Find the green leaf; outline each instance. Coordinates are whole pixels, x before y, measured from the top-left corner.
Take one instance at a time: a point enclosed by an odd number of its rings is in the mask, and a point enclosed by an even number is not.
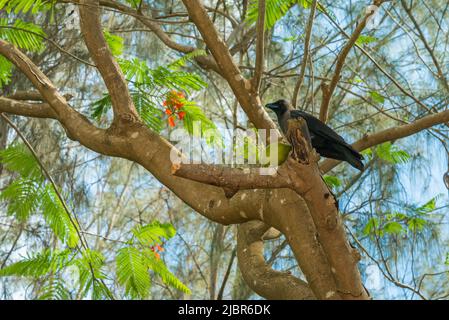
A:
[[[179,280],[176,276],[171,273],[161,259],[156,257],[152,251],[146,250],[146,255],[145,255],[148,266],[152,271],[159,275],[164,283],[175,288],[176,289],[188,294],[191,293],[190,289]]]
[[[372,36],[360,35],[356,42],[358,45],[362,45],[372,43],[378,40],[376,37]]]
[[[192,60],[197,57],[202,56],[206,56],[207,52],[201,49],[197,49],[193,51],[184,55],[180,58],[176,60],[168,65],[168,68],[175,71],[186,65],[187,62]]]
[[[143,246],[151,246],[162,243],[164,238],[167,240],[172,238],[176,233],[176,231],[173,226],[169,223],[165,223],[163,224],[157,221],[155,221],[150,224],[143,226],[139,225],[132,230],[132,232],[134,235]]]
[[[46,185],[41,196],[41,206],[44,217],[46,221],[57,237],[71,248],[75,248],[79,242],[79,237],[76,229],[79,228],[75,219],[71,218],[70,213],[66,211],[63,205],[57,195],[52,185]]]
[[[392,221],[385,224],[384,229],[385,232],[391,234],[399,234],[404,231],[402,226],[400,223]]]
[[[265,28],[269,29],[273,27],[277,21],[281,19],[296,2],[296,0],[266,0],[265,24]],[[248,10],[246,19],[247,23],[252,24],[256,23],[258,16],[258,0],[251,0],[248,7]]]
[[[377,103],[382,104],[385,102],[385,97],[383,96],[379,93],[375,91],[370,91],[369,94],[373,101]]]
[[[40,180],[43,178],[42,175],[41,170],[37,161],[33,154],[29,150],[27,146],[21,143],[16,143],[3,150],[0,150],[0,161],[5,167],[9,171],[15,172],[19,173],[22,178],[28,178],[36,180]]]
[[[362,232],[364,236],[365,235],[368,235],[379,234],[379,230],[380,222],[378,218],[376,217],[374,217],[369,219]]]
[[[275,165],[280,165],[286,161],[290,153],[291,149],[291,145],[278,142],[277,144],[276,142],[277,152],[277,157],[278,161]],[[266,160],[268,161],[268,165],[270,160],[271,154],[271,149],[275,148],[275,144],[271,142],[266,149]]]
[[[22,260],[12,264],[0,270],[0,276],[16,276],[37,277],[46,275],[51,272],[54,273],[64,268],[68,263],[70,259],[72,253],[70,250],[58,251],[52,251],[48,249],[40,253],[32,255]]]
[[[41,300],[69,300],[71,296],[69,291],[65,286],[65,282],[66,281],[61,278],[57,277],[52,277],[40,290],[40,294],[38,298],[36,299]]]
[[[132,298],[141,298],[143,299],[148,297],[151,285],[150,275],[149,277],[147,260],[140,251],[133,247],[124,247],[118,251],[116,258],[117,272],[116,270],[118,282],[125,287],[125,293]]]
[[[311,6],[313,0],[266,0],[265,25],[265,29],[271,29],[280,19],[286,15],[286,14],[294,5],[299,4],[302,8],[307,9]],[[258,0],[251,0],[249,3],[246,19],[246,22],[251,25],[256,23],[258,16]],[[326,12],[328,14],[333,18],[336,16],[322,5],[323,4],[317,3],[317,9],[322,12]]]
[[[113,56],[117,57],[121,55],[122,55],[124,46],[123,43],[123,38],[119,36],[112,34],[108,31],[104,29],[103,33],[105,37],[107,43],[111,51]]]
[[[10,83],[12,74],[13,64],[3,56],[1,54],[0,57],[0,89],[1,89],[6,85]]]
[[[213,144],[222,145],[223,143],[222,137],[215,124],[203,113],[202,109],[193,102],[186,102],[182,110],[186,113],[183,122],[185,128],[190,135],[195,135],[199,134],[205,138],[208,144]],[[196,132],[194,125],[195,123],[199,124],[199,132]]]
[[[45,47],[45,45],[43,41],[46,36],[45,32],[38,26],[32,23],[28,23],[18,19],[11,23],[8,18],[0,18],[0,38],[5,40],[20,48],[25,50],[37,52],[41,52]]]
[[[335,188],[340,187],[341,185],[341,180],[337,177],[328,175],[324,175],[326,176],[323,176],[323,179],[328,186],[328,187]]]
[[[140,4],[143,1],[141,0],[126,0],[127,4],[128,3],[135,9],[139,8]]]
[[[372,159],[373,155],[373,150],[370,148],[368,148],[364,150],[361,153],[363,156],[369,159]]]
[[[80,258],[76,259],[73,263],[78,267],[79,273],[79,283],[81,296],[86,297],[90,292],[93,299],[99,299],[110,298],[112,295],[108,288],[100,281],[107,278],[102,269],[104,265],[105,257],[99,252],[94,250],[88,249],[84,249]]]
[[[418,214],[422,215],[427,214],[435,210],[436,208],[436,203],[437,197],[435,197],[433,198],[423,205],[417,208],[416,211]]]
[[[36,212],[40,205],[40,193],[42,184],[34,180],[26,179],[17,179],[11,183],[1,192],[0,197],[1,200],[7,202],[7,215],[14,216],[21,222],[27,221],[30,216]]]
[[[413,232],[422,231],[427,224],[427,221],[421,218],[416,217],[412,217],[408,222],[408,228]]]
[[[387,162],[394,164],[399,164],[408,162],[410,158],[410,156],[405,150],[401,150],[396,146],[392,145],[391,142],[386,142],[376,147],[376,153],[379,157],[381,159]]]

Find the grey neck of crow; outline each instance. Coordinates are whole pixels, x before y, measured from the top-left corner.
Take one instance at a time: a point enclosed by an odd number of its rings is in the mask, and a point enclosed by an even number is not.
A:
[[[283,133],[285,134],[287,133],[288,125],[288,121],[291,117],[291,111],[294,110],[292,106],[286,101],[285,100],[281,100],[276,102],[268,104],[267,103],[267,107],[273,111],[276,114],[279,125]]]

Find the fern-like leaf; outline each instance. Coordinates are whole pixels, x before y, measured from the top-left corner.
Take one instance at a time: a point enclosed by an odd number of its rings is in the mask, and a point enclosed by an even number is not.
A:
[[[176,233],[174,227],[169,223],[163,224],[155,220],[153,223],[143,226],[139,225],[132,230],[134,235],[142,245],[147,246],[151,246],[162,243],[163,239],[167,240],[173,237]]]
[[[168,285],[172,287],[185,293],[190,294],[191,292],[189,288],[178,279],[175,275],[170,272],[164,262],[160,258],[156,257],[152,251],[147,250],[145,255],[148,266],[153,272],[160,276],[163,282]]]
[[[63,206],[54,189],[52,185],[46,185],[43,189],[41,197],[41,206],[42,212],[47,223],[56,235],[62,242],[67,244],[71,248],[76,247],[79,242],[79,237],[76,228],[78,228],[77,222],[68,215],[71,214],[67,212]]]
[[[12,12],[16,14],[20,12],[26,13],[31,10],[33,14],[39,11],[44,11],[48,10],[55,4],[56,0],[0,0],[0,10],[4,9],[8,14]]]
[[[8,18],[0,18],[0,38],[5,40],[9,42],[22,49],[30,51],[38,52],[42,51],[45,47],[43,40],[46,35],[44,31],[38,26],[32,23],[28,23],[18,19],[11,24]]]
[[[55,273],[65,267],[69,261],[72,254],[71,250],[57,251],[46,250],[41,253],[35,254],[15,263],[12,264],[0,270],[0,276],[16,276],[37,277],[46,275],[51,272]]]
[[[40,294],[37,300],[68,300],[71,298],[69,290],[65,286],[65,282],[62,278],[56,277],[51,277],[49,281],[40,289]]]
[[[118,282],[125,287],[125,293],[133,298],[144,298],[148,297],[151,284],[150,276],[149,276],[147,263],[145,258],[139,250],[130,246],[120,249],[116,257],[117,273]]]

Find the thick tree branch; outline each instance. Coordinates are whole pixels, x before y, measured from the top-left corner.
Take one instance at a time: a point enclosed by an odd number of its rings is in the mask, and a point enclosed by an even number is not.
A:
[[[298,300],[309,300],[315,298],[307,283],[295,277],[288,273],[273,270],[266,262],[264,258],[263,241],[263,236],[268,227],[262,223],[256,221],[252,221],[239,225],[237,243],[237,254],[239,266],[246,283],[258,294],[267,299]]]
[[[7,98],[16,100],[31,101],[43,101],[43,97],[42,96],[39,92],[35,91],[17,91],[12,94],[7,96]]]
[[[336,287],[332,289],[332,282],[326,281],[325,287],[327,291],[323,292],[323,287],[317,286],[314,282],[309,282],[315,294],[320,298],[332,299],[339,297],[346,299],[368,299],[367,294],[362,284],[357,265],[360,256],[348,243],[342,221],[338,211],[338,206],[334,197],[321,177],[316,162],[318,158],[311,145],[307,125],[303,119],[289,120],[289,128],[287,134],[287,138],[292,145],[292,153],[288,160],[282,164],[273,176],[260,176],[249,168],[248,175],[243,174],[237,169],[209,166],[199,165],[182,165],[174,170],[174,174],[205,183],[209,183],[226,188],[238,188],[242,189],[255,188],[288,188],[294,191],[303,198],[306,202],[318,234],[319,240],[326,255],[335,279]],[[293,221],[290,220],[288,225],[281,224],[285,216],[270,224],[283,232],[296,252],[298,243],[294,239],[295,231],[291,230]],[[308,272],[303,269],[308,278],[312,276],[313,272]]]
[[[269,175],[265,175],[262,173],[267,168],[262,168],[242,169],[223,166],[204,164],[182,164],[182,165],[173,165],[173,174],[176,176],[203,183],[227,189],[236,190],[261,189],[284,188],[288,187],[288,182],[277,174]]]
[[[252,123],[259,129],[278,129],[274,123],[263,108],[260,98],[255,92],[251,82],[243,77],[238,67],[234,62],[230,53],[225,43],[218,33],[213,23],[209,17],[201,1],[197,0],[182,0],[188,12],[190,17],[198,29],[209,48],[217,63],[223,76],[229,84],[240,104]]]
[[[52,83],[30,59],[14,46],[0,39],[0,54],[4,56],[16,66],[33,84],[43,98],[53,110],[54,115],[49,113],[50,117],[55,117],[61,122],[70,138],[78,141],[88,148],[106,155],[117,155],[117,151],[113,146],[113,142],[119,145],[123,143],[122,139],[107,134],[106,130],[99,129],[94,126],[82,115],[69,106],[66,99],[60,94]],[[4,105],[8,104],[12,106],[9,100],[3,100]],[[11,107],[7,112],[14,113]],[[32,113],[37,111],[28,111]]]
[[[110,95],[114,112],[114,120],[117,121],[118,117],[126,114],[130,115],[136,119],[140,119],[136,110],[125,79],[123,74],[117,62],[114,58],[104,36],[100,20],[100,8],[98,0],[80,0],[80,4],[79,8],[80,14],[81,30],[91,57],[95,63],[104,81]]]
[[[0,97],[0,112],[4,112],[16,115],[39,118],[44,118],[55,119],[57,118],[56,114],[52,108],[46,103],[37,103],[33,104],[15,100],[3,97]]]

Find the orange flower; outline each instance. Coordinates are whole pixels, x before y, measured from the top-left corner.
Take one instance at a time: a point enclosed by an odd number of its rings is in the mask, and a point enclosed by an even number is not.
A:
[[[167,115],[171,115],[172,113],[173,112],[169,109],[166,109],[165,112]]]
[[[158,244],[156,244],[156,249],[157,247],[158,251],[162,252],[165,250]]]
[[[179,113],[178,111],[178,116],[179,120],[183,120],[184,116],[185,118],[186,113],[184,111],[180,111]]]
[[[170,116],[168,119],[168,122],[170,127],[174,127],[175,125],[174,116]]]
[[[177,96],[180,98],[184,99],[185,97],[184,93],[182,92],[177,92]]]
[[[156,258],[159,259],[160,259],[160,254],[159,253],[155,253]]]

